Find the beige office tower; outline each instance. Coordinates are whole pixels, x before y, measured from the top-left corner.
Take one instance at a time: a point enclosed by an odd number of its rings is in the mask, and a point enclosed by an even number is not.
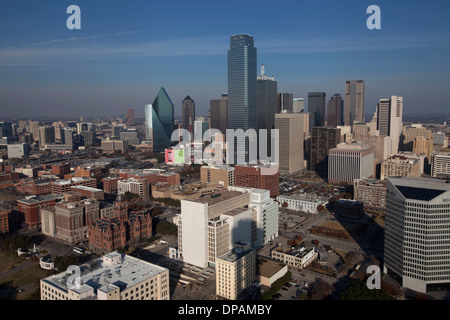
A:
[[[429,163],[431,160],[431,155],[433,152],[433,141],[431,138],[427,138],[423,136],[418,136],[414,138],[413,143],[413,147],[412,151],[418,155],[425,154],[426,154]]]
[[[280,113],[275,115],[275,129],[279,129],[279,171],[285,173],[291,173],[299,171],[303,169],[304,159],[304,150],[303,139],[305,131],[303,126],[304,122],[303,116],[299,113]]]
[[[428,139],[432,139],[432,131],[422,126],[422,124],[412,124],[407,126],[403,126],[402,131],[403,140],[402,143],[402,151],[412,151],[413,149],[414,143],[414,139],[417,137],[424,137]]]
[[[365,84],[364,80],[351,80],[346,82],[345,90],[344,119],[344,124],[347,126],[353,126],[354,122],[359,123],[364,122],[364,100]]]
[[[201,182],[207,183],[211,183],[223,185],[224,187],[228,187],[234,185],[235,181],[235,176],[234,167],[227,165],[223,165],[214,164],[207,166],[202,166],[200,169],[200,176]]]
[[[229,300],[236,300],[241,298],[245,298],[243,295],[244,290],[250,287],[256,278],[256,254],[254,249],[252,249],[250,243],[240,241],[235,244],[233,249],[216,259],[216,294],[218,299]]]

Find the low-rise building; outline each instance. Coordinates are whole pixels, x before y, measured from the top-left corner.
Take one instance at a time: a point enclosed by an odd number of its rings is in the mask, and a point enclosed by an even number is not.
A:
[[[357,179],[354,183],[354,200],[358,201],[363,202],[365,206],[381,208],[386,208],[386,181],[382,180],[370,179]]]
[[[275,260],[286,264],[291,267],[302,269],[306,267],[318,257],[318,253],[312,248],[308,248],[303,246],[289,247],[285,247],[279,246],[271,250],[271,258]]]
[[[87,263],[78,267],[79,274],[72,275],[72,271],[65,271],[45,278],[40,281],[41,300],[170,300],[169,275],[169,269],[159,266],[134,257],[116,252],[111,252],[98,259]]]
[[[325,206],[328,202],[328,201],[314,194],[299,193],[294,195],[281,195],[277,197],[277,201],[280,207],[285,208],[290,210],[301,211],[311,213],[317,213],[319,205]]]

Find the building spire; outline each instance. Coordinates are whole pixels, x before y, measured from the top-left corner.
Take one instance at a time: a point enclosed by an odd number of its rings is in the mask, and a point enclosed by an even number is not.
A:
[[[261,76],[265,75],[264,64],[262,64],[261,69]]]

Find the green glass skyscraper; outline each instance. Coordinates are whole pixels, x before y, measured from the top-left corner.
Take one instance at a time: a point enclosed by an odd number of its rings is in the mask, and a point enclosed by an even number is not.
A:
[[[174,129],[174,106],[165,89],[162,87],[152,104],[145,107],[145,116],[146,138],[152,142],[154,152],[162,152],[171,145],[171,136]]]

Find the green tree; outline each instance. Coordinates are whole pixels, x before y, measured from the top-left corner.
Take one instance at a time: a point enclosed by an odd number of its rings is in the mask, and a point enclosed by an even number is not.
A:
[[[349,287],[342,291],[338,298],[341,300],[394,300],[394,298],[386,291],[382,289],[368,289],[366,283],[362,281],[355,281],[350,284]]]

